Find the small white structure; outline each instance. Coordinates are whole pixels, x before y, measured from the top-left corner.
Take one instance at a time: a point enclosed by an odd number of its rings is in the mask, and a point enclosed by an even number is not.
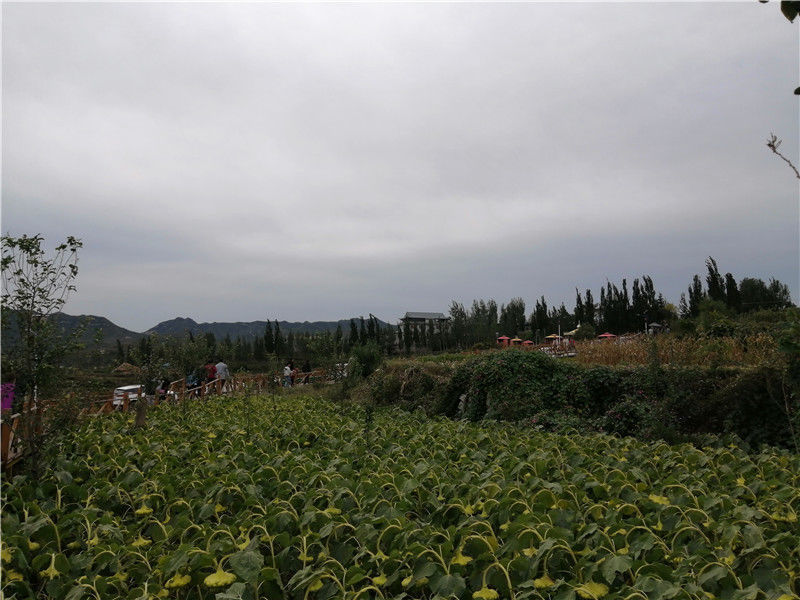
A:
[[[123,406],[126,394],[127,394],[129,401],[135,401],[140,397],[142,385],[128,385],[115,388],[113,396],[113,404],[116,409]]]

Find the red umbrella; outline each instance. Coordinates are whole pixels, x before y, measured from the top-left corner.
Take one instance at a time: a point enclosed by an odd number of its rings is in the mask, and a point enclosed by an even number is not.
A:
[[[507,336],[501,336],[496,339],[498,340],[507,340],[511,339]]]
[[[610,333],[607,332],[598,336],[600,338],[611,338],[618,337],[614,334]]]

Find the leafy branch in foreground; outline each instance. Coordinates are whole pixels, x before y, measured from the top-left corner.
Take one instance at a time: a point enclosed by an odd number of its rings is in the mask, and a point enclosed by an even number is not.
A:
[[[64,336],[52,318],[66,303],[70,293],[75,290],[74,281],[78,274],[77,253],[83,242],[71,236],[55,248],[54,254],[50,257],[43,247],[44,237],[38,235],[17,237],[2,235],[2,296],[0,300],[4,334],[14,335],[19,339],[3,357],[4,368],[24,384],[24,403],[29,409],[23,413],[22,437],[35,471],[43,440],[48,433],[43,426],[44,403],[41,399],[56,379],[56,373],[65,354],[76,346],[77,332],[70,336]],[[10,338],[6,338],[3,345],[5,349]]]
[[[785,161],[794,172],[797,178],[800,179],[800,173],[795,165],[778,150],[782,141],[773,133],[771,133],[766,145],[772,150],[772,152]]]

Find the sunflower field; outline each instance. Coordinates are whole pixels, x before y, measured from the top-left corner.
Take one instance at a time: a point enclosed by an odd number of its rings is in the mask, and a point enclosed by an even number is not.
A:
[[[672,446],[601,435],[559,435],[533,432],[518,425],[431,418],[391,407],[368,411],[356,405],[340,405],[310,396],[290,395],[276,397],[220,397],[189,405],[162,405],[150,411],[148,427],[135,429],[129,414],[96,417],[65,437],[38,481],[20,473],[2,482],[2,594],[4,598],[270,599],[443,598],[667,599],[671,598],[791,600],[800,593],[800,456],[777,449],[748,454],[735,447]]]

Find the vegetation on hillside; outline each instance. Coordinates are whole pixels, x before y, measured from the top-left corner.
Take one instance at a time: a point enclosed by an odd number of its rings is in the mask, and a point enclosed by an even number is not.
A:
[[[724,364],[726,345],[705,346],[669,338],[666,349],[658,340],[626,345],[598,342],[600,349],[632,348],[648,354],[625,366],[608,366],[596,363],[583,364],[551,358],[543,353],[514,349],[485,353],[475,356],[461,355],[458,360],[427,360],[411,359],[390,361],[364,384],[364,393],[374,402],[471,420],[492,419],[522,422],[536,431],[597,431],[655,439],[704,443],[705,434],[733,434],[754,448],[763,443],[798,449],[800,422],[800,378],[795,375],[800,356],[797,334],[788,331],[778,340],[768,337],[767,347],[746,355],[755,362],[743,365]],[[682,359],[662,362],[664,356],[674,358],[674,352],[682,353]]]

